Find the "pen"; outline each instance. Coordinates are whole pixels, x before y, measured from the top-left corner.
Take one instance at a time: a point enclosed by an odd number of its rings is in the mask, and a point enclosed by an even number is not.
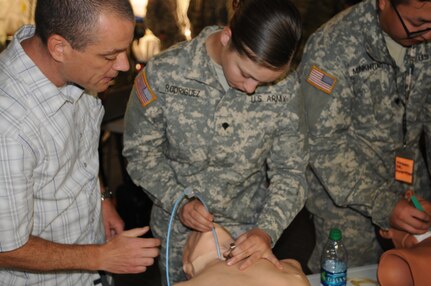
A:
[[[412,195],[411,198],[411,200],[413,204],[416,208],[417,209],[424,212],[424,210],[422,206],[418,200],[415,195]]]

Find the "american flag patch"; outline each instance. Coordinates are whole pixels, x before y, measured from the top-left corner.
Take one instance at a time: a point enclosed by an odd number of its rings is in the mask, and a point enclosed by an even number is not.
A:
[[[310,73],[306,81],[318,89],[328,94],[331,94],[333,89],[334,89],[336,81],[336,78],[327,73],[326,73],[315,66],[312,66]]]
[[[144,70],[135,80],[135,86],[136,94],[139,100],[144,108],[146,106],[157,99],[157,97],[152,90],[148,83],[145,72]]]

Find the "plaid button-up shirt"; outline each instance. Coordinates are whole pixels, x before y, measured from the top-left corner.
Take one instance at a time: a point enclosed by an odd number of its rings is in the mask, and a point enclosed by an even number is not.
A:
[[[98,179],[98,145],[100,126],[103,110],[100,100],[87,94],[80,88],[70,85],[59,88],[50,82],[23,50],[20,42],[34,34],[34,27],[26,26],[19,31],[9,46],[0,56],[0,252],[17,249],[26,243],[30,235],[63,244],[88,244],[101,243],[104,239]],[[38,274],[0,269],[0,285],[92,285],[94,280],[100,276],[96,273],[82,272]]]

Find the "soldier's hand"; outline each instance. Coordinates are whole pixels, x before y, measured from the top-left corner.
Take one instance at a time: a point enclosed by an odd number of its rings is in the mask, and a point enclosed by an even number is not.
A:
[[[152,265],[154,262],[154,258],[159,255],[160,240],[155,238],[138,238],[149,231],[149,227],[145,227],[143,228],[137,228],[123,232],[115,236],[105,244],[101,246],[99,266],[98,269],[114,273],[138,273],[145,272],[148,266]]]
[[[179,217],[181,222],[186,226],[192,229],[203,232],[210,231],[213,225],[213,216],[209,213],[201,202],[197,199],[193,199],[182,207],[179,213]]]
[[[390,221],[391,226],[397,229],[405,231],[412,234],[422,234],[429,230],[430,224],[430,217],[428,214],[417,209],[406,200],[402,198],[396,205],[392,211]]]
[[[283,267],[279,260],[275,257],[272,251],[271,246],[271,239],[269,235],[259,228],[255,228],[241,235],[235,242],[236,248],[230,253],[232,258],[228,259],[227,264],[229,265],[233,265],[240,262],[239,269],[243,270],[257,262],[260,259],[265,259],[269,261],[275,265],[278,269],[283,269]]]

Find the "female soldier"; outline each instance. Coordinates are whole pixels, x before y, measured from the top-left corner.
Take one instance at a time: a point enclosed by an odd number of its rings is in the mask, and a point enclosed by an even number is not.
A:
[[[150,60],[144,70],[136,77],[125,118],[125,145],[123,153],[128,161],[128,171],[135,183],[144,188],[154,202],[150,224],[154,235],[162,239],[165,244],[170,214],[177,199],[182,196],[186,187],[198,191],[208,206],[208,211],[200,200],[192,199],[182,202],[178,218],[173,222],[170,246],[171,254],[169,266],[172,280],[178,282],[186,279],[181,269],[182,252],[189,230],[206,231],[211,230],[213,222],[222,223],[236,239],[236,247],[227,263],[231,265],[241,261],[240,268],[245,269],[261,258],[266,259],[281,268],[281,264],[272,253],[271,247],[304,204],[305,194],[305,180],[303,175],[307,158],[304,149],[304,136],[299,130],[299,121],[294,98],[296,81],[293,75],[275,84],[287,71],[301,35],[300,19],[297,10],[289,0],[243,0],[234,2],[235,13],[228,27],[207,27],[192,41],[182,43]],[[161,273],[165,273],[165,252],[162,246],[160,262]]]

